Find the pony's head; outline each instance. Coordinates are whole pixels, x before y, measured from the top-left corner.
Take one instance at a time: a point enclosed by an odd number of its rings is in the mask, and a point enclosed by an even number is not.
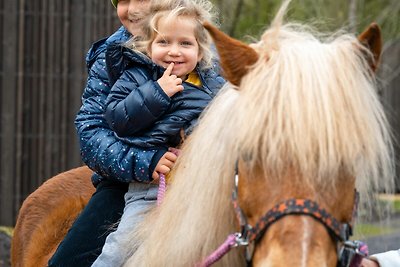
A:
[[[230,82],[218,95],[207,109],[196,128],[183,145],[183,150],[172,172],[173,180],[162,205],[153,211],[133,235],[128,237],[132,242],[135,253],[128,263],[134,266],[193,266],[217,248],[230,233],[240,230],[230,196],[235,187],[235,166],[238,166],[238,203],[248,224],[261,229],[259,233],[249,232],[256,244],[253,256],[253,266],[336,266],[338,239],[342,238],[339,225],[351,223],[354,209],[357,188],[361,193],[361,200],[367,200],[371,190],[389,190],[392,184],[392,148],[387,122],[376,92],[374,74],[380,56],[381,40],[379,28],[373,23],[359,38],[345,33],[325,38],[304,25],[282,24],[283,8],[269,29],[263,34],[260,41],[250,46],[229,37],[209,24],[204,24],[215,41],[225,76]],[[287,214],[270,225],[266,220],[257,225],[258,220],[278,203],[282,203],[292,198],[303,214]],[[244,266],[242,250],[233,250],[219,262],[223,266]],[[285,212],[286,207],[282,204],[276,210]],[[324,218],[317,218],[323,213],[330,214]],[[262,224],[269,225],[266,230]]]
[[[381,34],[378,25],[373,22],[358,38],[347,33],[325,37],[302,24],[282,24],[284,6],[270,28],[262,36],[258,43],[247,45],[226,35],[210,24],[205,24],[215,42],[225,76],[238,91],[238,99],[235,103],[235,110],[231,110],[232,121],[225,122],[224,127],[235,129],[239,166],[238,201],[249,224],[259,229],[252,231],[256,244],[253,261],[254,266],[337,266],[337,246],[349,236],[341,236],[340,232],[331,228],[330,222],[352,226],[355,209],[356,189],[361,192],[361,200],[369,202],[370,192],[380,190],[390,191],[393,184],[393,153],[386,117],[378,99],[374,73],[378,65],[382,46]],[[320,219],[321,212],[329,214],[328,219]],[[272,214],[265,214],[273,209]]]

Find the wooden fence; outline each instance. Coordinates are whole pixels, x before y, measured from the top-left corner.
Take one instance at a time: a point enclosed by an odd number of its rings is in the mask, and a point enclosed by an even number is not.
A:
[[[119,25],[115,11],[109,0],[21,0],[5,1],[1,0],[0,5],[0,117],[0,149],[1,153],[0,168],[0,225],[13,225],[19,208],[23,200],[46,179],[62,171],[82,165],[80,158],[74,123],[75,115],[81,104],[80,99],[86,79],[85,55],[92,42],[108,35],[116,30]]]

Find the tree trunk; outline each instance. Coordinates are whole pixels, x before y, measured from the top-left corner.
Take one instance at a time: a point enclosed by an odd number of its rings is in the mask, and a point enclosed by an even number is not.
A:
[[[233,15],[233,20],[230,28],[228,32],[228,34],[233,37],[236,29],[236,27],[239,21],[239,19],[242,9],[244,2],[244,0],[239,0],[237,4],[236,8]]]
[[[350,31],[355,32],[356,32],[357,28],[357,0],[349,0],[349,12],[348,16]]]

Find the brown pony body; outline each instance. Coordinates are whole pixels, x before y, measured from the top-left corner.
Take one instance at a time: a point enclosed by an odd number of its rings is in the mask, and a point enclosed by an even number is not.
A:
[[[47,266],[47,262],[56,249],[77,216],[89,200],[95,189],[91,182],[92,171],[88,167],[84,166],[61,173],[48,180],[35,191],[26,198],[19,212],[12,240],[11,255],[11,262],[14,267],[31,267]]]

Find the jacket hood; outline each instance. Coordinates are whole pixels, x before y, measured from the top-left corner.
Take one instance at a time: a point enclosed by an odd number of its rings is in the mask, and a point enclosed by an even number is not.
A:
[[[152,62],[150,58],[144,54],[133,50],[129,48],[119,44],[115,44],[108,45],[106,53],[106,64],[109,77],[110,84],[113,85],[117,79],[121,76],[124,70],[134,66],[147,70],[149,76],[152,80],[156,80],[162,76],[165,70],[165,69]]]
[[[96,59],[100,53],[104,52],[107,46],[111,44],[119,44],[123,43],[127,41],[131,38],[132,35],[124,28],[126,27],[121,26],[115,33],[110,36],[106,38],[101,39],[95,42],[89,50],[86,56],[86,58],[87,66],[90,67]]]

